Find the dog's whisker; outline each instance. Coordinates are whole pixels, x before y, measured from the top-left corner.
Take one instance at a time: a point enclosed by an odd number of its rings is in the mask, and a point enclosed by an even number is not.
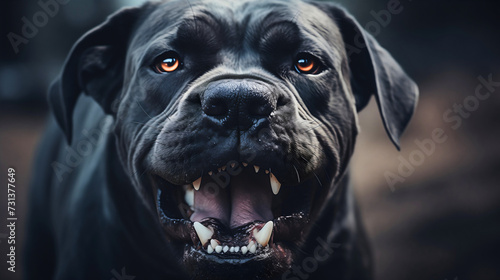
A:
[[[157,126],[151,125],[144,123],[133,121],[129,123],[135,124],[138,124],[144,126],[150,127],[158,130],[159,131],[163,130],[162,129],[161,127]]]
[[[324,124],[319,123],[319,124],[313,127],[306,130],[303,130],[302,133],[306,133],[319,127],[323,125]]]
[[[152,119],[152,118],[144,109],[138,100],[136,100],[137,103],[144,113],[151,119]]]
[[[155,140],[155,144],[156,143],[163,146],[167,146],[167,144],[159,141],[157,140]]]
[[[192,4],[189,0],[186,0],[186,1],[188,4],[192,15],[193,21],[195,25],[195,30],[198,30],[196,17],[195,16],[194,10]]]
[[[313,173],[321,187],[323,187],[323,183],[322,185],[321,181],[315,172],[313,172]]]
[[[311,162],[309,160],[305,158],[301,155],[300,158],[301,158],[307,163]]]
[[[306,148],[310,148],[308,147],[311,146],[315,148],[321,148],[321,146],[312,144],[308,144],[310,146],[304,146],[306,145],[298,143],[296,144],[303,146],[301,147],[308,149]],[[314,157],[320,160],[322,159],[320,155],[314,153],[310,153],[312,154],[309,154],[309,156]],[[310,163],[310,160],[308,160],[301,155],[300,157],[305,161],[308,163]],[[295,151],[297,151],[296,149]]]
[[[321,160],[322,159],[320,155],[312,153],[310,154],[309,155],[309,156],[317,158],[319,160]],[[311,146],[315,148],[322,148],[318,145],[308,144]],[[303,159],[308,163],[311,161],[307,160],[301,156],[302,160]],[[304,146],[303,146],[303,147],[307,148]]]
[[[295,23],[296,21],[297,23],[297,18],[299,17],[300,13],[300,11],[297,11],[292,18],[291,21]]]
[[[327,171],[326,168],[327,167],[323,168],[323,170],[326,175],[328,181],[332,181],[331,176],[330,178],[329,172],[326,172]]]
[[[140,178],[146,173],[147,169],[147,168],[140,174],[138,180]],[[141,170],[138,170],[134,172],[131,177],[133,177]]]
[[[300,183],[300,178],[299,173],[295,165],[293,163],[292,165],[294,168],[296,172],[298,182]]]

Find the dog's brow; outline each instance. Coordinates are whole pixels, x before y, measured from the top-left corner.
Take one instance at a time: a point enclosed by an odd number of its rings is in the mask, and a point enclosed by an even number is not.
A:
[[[188,18],[181,23],[178,30],[177,34],[176,43],[182,46],[197,47],[201,47],[205,49],[212,49],[217,48],[218,40],[221,35],[220,26],[214,18],[208,14],[196,15],[193,14],[192,18]]]
[[[220,25],[216,17],[207,11],[202,11],[196,12],[192,11],[191,16],[183,20],[180,25],[181,27],[184,26],[190,28],[194,32],[198,32],[204,29],[210,29],[216,31],[220,29]]]
[[[287,20],[278,21],[272,22],[263,26],[262,34],[263,34],[259,42],[259,46],[262,50],[269,51],[276,49],[294,49],[300,42],[300,34],[299,29],[295,23]]]

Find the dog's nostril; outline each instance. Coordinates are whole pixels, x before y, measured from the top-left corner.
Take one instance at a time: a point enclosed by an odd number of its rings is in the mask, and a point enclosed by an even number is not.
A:
[[[252,102],[248,102],[247,107],[248,113],[250,116],[259,117],[266,117],[270,115],[272,113],[273,109],[272,105],[270,103],[263,101],[250,101]]]
[[[280,107],[286,105],[287,102],[286,102],[284,97],[282,96],[281,95],[278,99],[277,103],[277,107]]]
[[[188,99],[187,100],[192,103],[199,105],[201,105],[202,101],[201,103],[201,99],[199,95],[195,95],[188,97]]]
[[[228,112],[228,108],[226,102],[225,104],[224,100],[218,99],[213,99],[203,104],[202,108],[206,115],[210,116],[219,117],[223,117],[227,116]]]

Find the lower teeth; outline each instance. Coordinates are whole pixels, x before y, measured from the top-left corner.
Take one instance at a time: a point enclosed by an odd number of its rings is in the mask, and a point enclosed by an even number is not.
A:
[[[212,243],[207,245],[206,251],[208,254],[217,253],[223,254],[226,253],[235,253],[246,254],[248,253],[255,254],[259,248],[264,248],[261,246],[257,246],[257,245],[254,241],[250,241],[248,245],[244,246],[235,246],[221,245],[217,245],[214,247],[211,245],[215,245],[216,240],[212,239],[210,243]]]

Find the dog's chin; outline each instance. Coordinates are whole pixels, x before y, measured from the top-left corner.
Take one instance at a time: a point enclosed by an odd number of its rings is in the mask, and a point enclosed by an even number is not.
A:
[[[203,251],[192,247],[187,248],[184,255],[184,261],[186,266],[189,270],[192,277],[196,279],[278,279],[290,266],[292,261],[291,250],[280,244],[273,244],[265,248],[261,248],[259,252],[255,254],[237,255],[211,254],[207,254]]]
[[[167,238],[178,251],[187,272],[195,279],[273,279],[278,277],[290,268],[295,252],[299,248],[308,232],[311,216],[316,210],[312,207],[323,195],[317,177],[310,178],[292,185],[277,186],[278,180],[271,171],[248,164],[233,163],[231,167],[225,166],[212,172],[191,184],[179,185],[173,184],[164,176],[156,174],[151,176],[157,199],[156,203],[158,214]]]

